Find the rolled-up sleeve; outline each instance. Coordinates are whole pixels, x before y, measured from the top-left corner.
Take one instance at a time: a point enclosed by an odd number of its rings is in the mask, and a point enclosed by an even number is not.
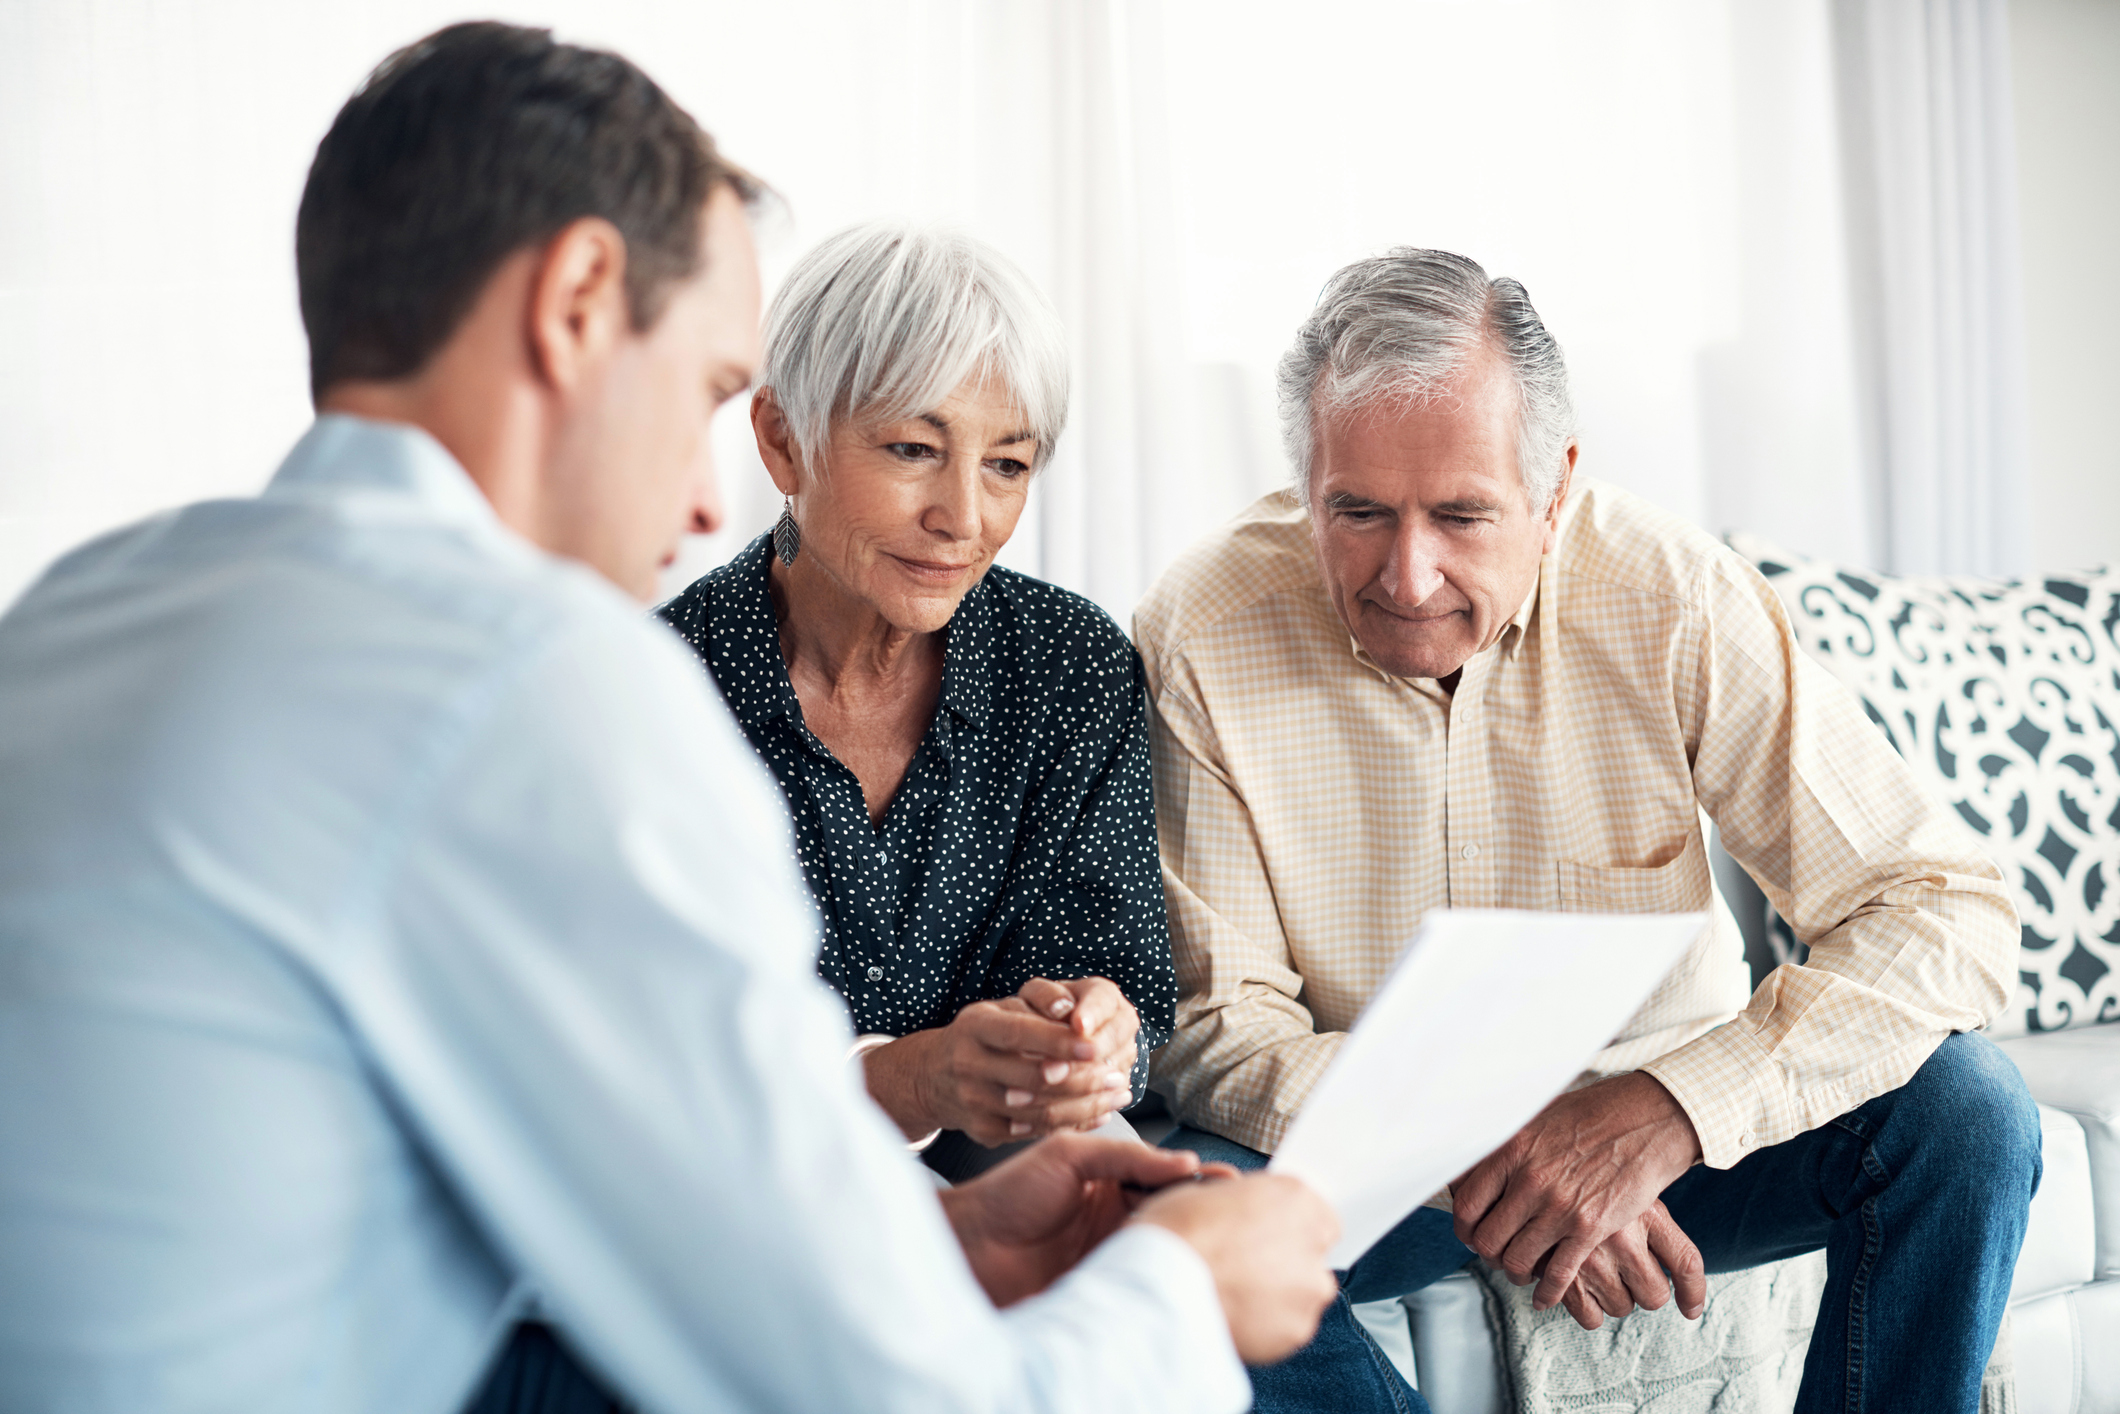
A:
[[[1694,680],[1681,686],[1677,706],[1694,750],[1693,773],[1700,801],[1718,825],[1723,842],[1811,951],[1806,962],[1779,967],[1764,980],[1741,1015],[1644,1067],[1674,1094],[1695,1124],[1708,1165],[1727,1168],[1753,1152],[1819,1126],[1909,1079],[1947,1034],[1981,1028],[1999,1014],[2014,983],[2019,924],[2005,882],[1968,833],[1919,782],[1848,691],[1803,653],[1772,590],[1751,566],[1727,555],[1710,565],[1695,619]]]

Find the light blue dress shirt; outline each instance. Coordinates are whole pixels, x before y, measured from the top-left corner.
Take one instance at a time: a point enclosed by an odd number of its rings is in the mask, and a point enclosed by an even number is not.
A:
[[[197,505],[98,540],[63,560],[0,623],[0,1410],[442,1412],[460,1407],[527,1302],[552,1315],[606,1378],[648,1410],[1239,1410],[1250,1398],[1204,1264],[1164,1230],[1128,1227],[1049,1293],[997,1314],[975,1284],[921,1172],[845,1063],[846,1014],[812,972],[818,933],[778,793],[687,649],[602,580],[519,540],[437,442],[404,427],[327,416],[301,441],[262,497]]]

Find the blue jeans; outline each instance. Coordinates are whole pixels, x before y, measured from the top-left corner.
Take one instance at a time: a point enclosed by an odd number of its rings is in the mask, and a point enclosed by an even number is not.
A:
[[[1950,1035],[1908,1083],[1816,1129],[1718,1171],[1698,1165],[1663,1192],[1663,1201],[1714,1272],[1738,1270],[1820,1249],[1827,1252],[1827,1279],[1798,1397],[1797,1414],[1977,1411],[1982,1373],[1994,1342],[2042,1165],[2038,1113],[2013,1063],[1982,1036]],[[1472,1255],[1452,1237],[1450,1214],[1421,1209],[1400,1224],[1342,1275],[1342,1296],[1327,1313],[1314,1343],[1281,1365],[1253,1370],[1258,1412],[1426,1409],[1348,1311],[1348,1303],[1406,1294],[1460,1267]],[[1243,1167],[1260,1167],[1266,1157],[1215,1136],[1180,1128],[1164,1142]]]

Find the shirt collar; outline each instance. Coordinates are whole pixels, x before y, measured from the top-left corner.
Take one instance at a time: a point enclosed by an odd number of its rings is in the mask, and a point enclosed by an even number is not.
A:
[[[715,575],[718,591],[711,596],[709,607],[710,643],[717,662],[716,678],[732,711],[748,727],[762,727],[780,718],[800,722],[799,706],[780,651],[776,619],[767,580],[770,533],[759,535]],[[741,668],[737,671],[721,671],[726,667]]]
[[[1535,617],[1541,586],[1545,577],[1546,563],[1550,560],[1550,556],[1542,558],[1539,574],[1524,601],[1505,627],[1498,644],[1506,656],[1514,658]]]
[[[946,629],[945,656],[941,704],[969,728],[983,732],[988,723],[991,700],[997,677],[994,671],[995,607],[986,575],[964,597]]]
[[[800,721],[800,710],[782,658],[769,584],[770,534],[762,534],[731,559],[725,570],[725,592],[714,594],[710,608],[710,634],[717,653],[750,659],[751,672],[716,673],[730,707],[746,725],[760,727],[779,718]],[[970,729],[984,730],[989,720],[992,676],[980,666],[991,663],[995,611],[985,578],[966,595],[946,629],[945,657],[940,705]]]
[[[485,530],[498,530],[501,525],[488,500],[453,456],[425,430],[411,425],[338,414],[321,415],[285,458],[263,494],[276,499],[299,499],[313,494],[348,489],[370,489],[404,494],[445,522]]]

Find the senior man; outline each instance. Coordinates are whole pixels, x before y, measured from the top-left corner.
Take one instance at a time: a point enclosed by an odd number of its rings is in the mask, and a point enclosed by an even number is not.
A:
[[[1446,906],[1618,912],[1712,911],[1710,927],[1575,1088],[1452,1186],[1453,1211],[1420,1209],[1343,1276],[1343,1298],[1309,1350],[1258,1378],[1261,1409],[1403,1408],[1417,1399],[1355,1327],[1344,1303],[1403,1295],[1481,1255],[1589,1327],[1672,1294],[1690,1318],[1706,1299],[1703,1275],[1824,1248],[1830,1273],[1802,1381],[1801,1411],[1973,1410],[2040,1169],[2037,1115],[2012,1064],[1976,1032],[2000,1011],[2013,981],[2017,923],[1996,869],[1921,789],[1849,695],[1805,659],[1769,586],[1712,538],[1617,488],[1580,477],[1562,355],[1520,286],[1452,253],[1401,248],[1335,275],[1280,367],[1281,411],[1297,484],[1258,503],[1181,558],[1136,615],[1153,700],[1157,810],[1182,1001],[1155,1075],[1187,1126],[1171,1141],[1241,1165],[1264,1161],[1425,912]],[[1734,922],[1716,894],[1702,835],[1705,816],[1811,950],[1751,991]]]
[[[717,523],[707,423],[756,366],[759,281],[742,198],[752,185],[638,68],[530,29],[456,25],[391,57],[342,110],[317,152],[297,220],[297,270],[320,416],[260,497],[185,507],[69,555],[0,624],[0,1409],[542,1414],[709,1410],[1240,1410],[1250,1398],[1237,1355],[1270,1359],[1306,1339],[1329,1295],[1330,1212],[1293,1181],[1186,1183],[1133,1207],[1121,1184],[1161,1188],[1201,1167],[1133,1144],[1064,1135],[941,1197],[857,1084],[844,1008],[815,978],[818,929],[780,794],[682,644],[642,611],[684,532]]]

